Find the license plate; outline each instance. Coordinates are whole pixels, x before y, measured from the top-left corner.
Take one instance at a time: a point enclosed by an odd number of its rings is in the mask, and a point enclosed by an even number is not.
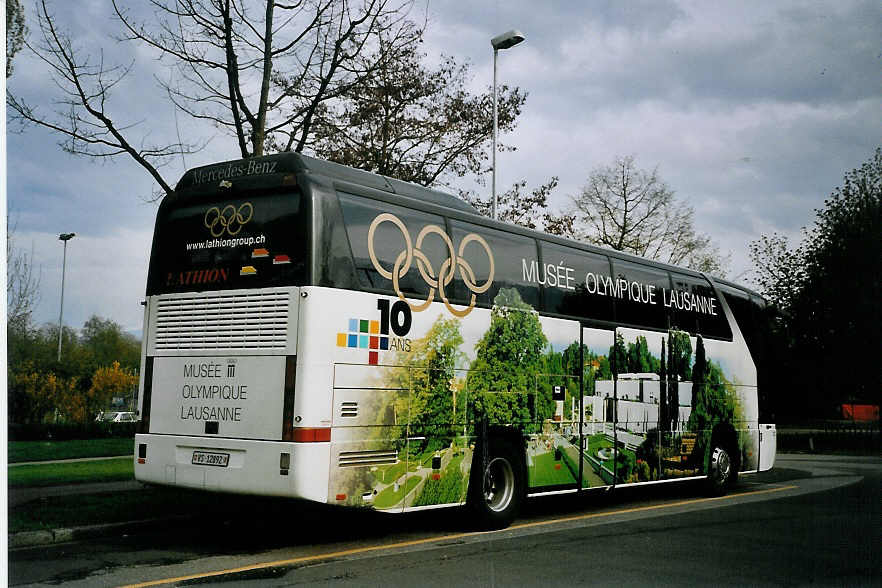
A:
[[[194,451],[192,457],[191,463],[194,465],[203,465],[221,467],[228,467],[230,453],[220,453],[200,451]]]

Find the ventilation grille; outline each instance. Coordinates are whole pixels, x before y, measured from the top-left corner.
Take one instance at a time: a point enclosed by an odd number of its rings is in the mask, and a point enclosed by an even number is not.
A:
[[[339,458],[338,463],[339,467],[371,466],[386,465],[394,464],[398,462],[397,453],[394,449],[385,451],[359,451],[341,452]]]
[[[340,416],[346,418],[353,418],[358,416],[358,402],[342,402]]]
[[[197,295],[160,300],[157,304],[154,337],[155,348],[159,350],[190,349],[286,349],[289,313],[289,293],[285,291],[248,293]]]

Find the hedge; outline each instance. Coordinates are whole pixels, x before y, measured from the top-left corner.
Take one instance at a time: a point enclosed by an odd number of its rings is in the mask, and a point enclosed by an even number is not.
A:
[[[110,438],[134,438],[137,423],[129,422],[116,423],[112,422],[92,422],[88,423],[55,423],[33,424],[21,424],[9,423],[8,428],[8,441],[74,440],[79,439]]]

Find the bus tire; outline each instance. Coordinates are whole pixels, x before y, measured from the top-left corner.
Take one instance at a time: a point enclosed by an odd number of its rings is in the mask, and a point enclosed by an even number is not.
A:
[[[734,484],[737,469],[729,451],[721,444],[714,443],[712,447],[707,481],[708,493],[712,496],[722,496],[726,494]]]
[[[469,504],[479,527],[488,530],[508,527],[519,512],[524,496],[525,486],[523,468],[518,458],[518,452],[508,443],[491,443],[487,455],[487,463],[483,464],[481,458],[476,461],[477,468],[473,468],[473,475],[470,485]]]

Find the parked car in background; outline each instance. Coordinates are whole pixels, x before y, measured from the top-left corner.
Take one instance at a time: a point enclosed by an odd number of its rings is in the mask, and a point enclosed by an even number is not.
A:
[[[96,421],[101,422],[135,422],[138,420],[134,412],[118,411],[105,411],[99,413],[96,418]]]

